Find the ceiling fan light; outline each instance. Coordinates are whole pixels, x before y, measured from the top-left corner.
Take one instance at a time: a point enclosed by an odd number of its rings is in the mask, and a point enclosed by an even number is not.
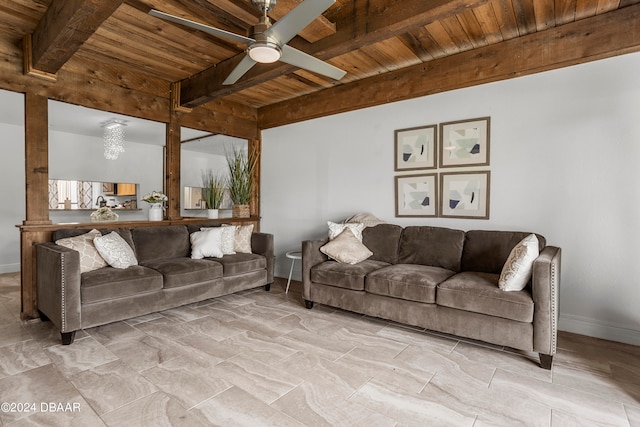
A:
[[[263,43],[256,43],[248,47],[248,54],[251,59],[259,63],[271,63],[275,62],[279,60],[281,56],[281,51],[279,47],[275,43],[265,42]]]

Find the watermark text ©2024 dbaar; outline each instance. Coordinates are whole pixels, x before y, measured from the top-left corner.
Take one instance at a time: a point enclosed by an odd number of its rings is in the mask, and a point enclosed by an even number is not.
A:
[[[73,412],[80,412],[80,403],[76,402],[42,402],[38,403],[32,402],[2,402],[0,405],[0,412],[7,413],[33,413],[37,412],[46,413]]]

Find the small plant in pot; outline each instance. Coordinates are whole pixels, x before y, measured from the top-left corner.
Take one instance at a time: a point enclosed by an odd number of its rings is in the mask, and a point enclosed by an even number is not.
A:
[[[258,156],[255,151],[246,152],[238,147],[233,147],[231,151],[227,151],[226,156],[229,172],[227,179],[227,185],[230,198],[233,204],[233,217],[246,218],[250,217],[250,202],[253,191],[253,174],[257,164]]]
[[[213,170],[209,169],[202,172],[202,177],[203,187],[202,194],[207,206],[208,214],[208,218],[213,219],[218,218],[218,210],[222,202],[226,187],[224,178],[217,174],[213,174]]]

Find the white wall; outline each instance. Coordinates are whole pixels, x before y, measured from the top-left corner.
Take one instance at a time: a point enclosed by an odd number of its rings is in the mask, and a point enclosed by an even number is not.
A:
[[[24,127],[0,123],[1,146],[2,154],[0,158],[0,179],[2,191],[2,202],[0,206],[0,273],[15,272],[20,271],[20,233],[16,225],[21,225],[26,216],[25,211],[25,195],[24,191],[25,185]],[[23,98],[20,94],[16,94],[16,108],[24,108],[19,105]]]
[[[545,235],[549,244],[561,247],[563,251],[560,301],[561,329],[598,337],[640,344],[640,264],[636,259],[635,246],[640,235],[640,169],[637,165],[640,158],[640,54],[638,53],[553,71],[327,117],[263,131],[262,190],[262,231],[274,233],[277,258],[276,276],[287,277],[290,265],[283,253],[300,247],[301,240],[323,237],[326,233],[326,220],[339,221],[352,214],[367,211],[389,222],[404,225],[432,225],[463,229],[494,229],[534,231]],[[491,115],[491,216],[489,220],[439,219],[402,219],[394,217],[394,130]],[[299,262],[294,275],[300,280]]]
[[[139,184],[138,189],[138,207],[142,211],[131,211],[121,210],[117,211],[120,220],[146,220],[148,216],[148,204],[142,201],[142,197],[152,191],[162,191],[164,179],[163,170],[163,146],[138,143],[129,140],[125,141],[125,151],[115,160],[104,159],[102,138],[98,138],[49,130],[49,178],[54,179],[81,180],[109,182],[127,182]],[[89,222],[90,211],[50,211],[50,218],[54,223],[75,222]],[[24,177],[24,167],[21,171],[21,176]]]

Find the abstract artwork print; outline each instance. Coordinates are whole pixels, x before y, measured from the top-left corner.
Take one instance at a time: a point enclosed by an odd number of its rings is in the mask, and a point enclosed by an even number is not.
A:
[[[436,140],[436,125],[397,130],[395,132],[395,171],[423,169],[431,169],[436,167],[436,154],[435,150]]]
[[[442,197],[442,202],[440,208],[440,216],[447,217],[485,219],[489,219],[490,181],[490,171],[480,171],[476,172],[460,172],[444,173],[440,174],[440,185]]]
[[[436,174],[419,175],[395,176],[396,202],[396,217],[435,217],[437,213],[438,198],[436,180]]]
[[[440,124],[440,142],[439,155],[441,167],[478,166],[484,166],[489,165],[489,141],[490,117],[476,119],[444,123]]]

